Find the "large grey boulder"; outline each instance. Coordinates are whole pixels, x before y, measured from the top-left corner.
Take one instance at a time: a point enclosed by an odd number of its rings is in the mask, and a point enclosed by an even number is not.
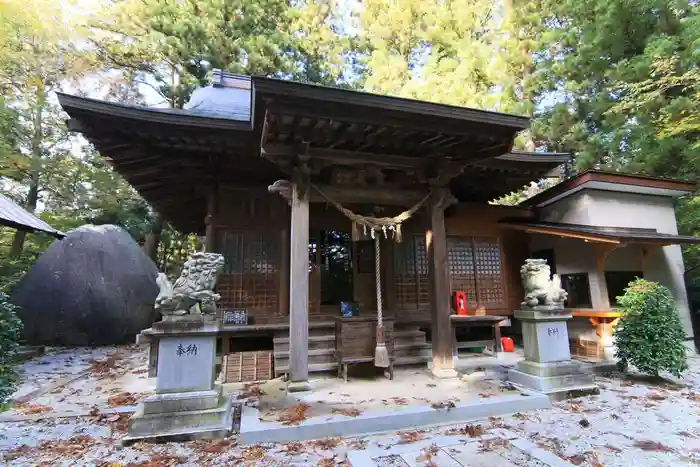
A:
[[[23,337],[31,344],[78,346],[107,345],[131,342],[139,331],[150,326],[154,319],[153,304],[159,290],[156,284],[157,268],[128,233],[114,225],[85,225],[68,233],[64,239],[54,241],[12,291],[12,301],[21,307],[19,314],[24,324]]]

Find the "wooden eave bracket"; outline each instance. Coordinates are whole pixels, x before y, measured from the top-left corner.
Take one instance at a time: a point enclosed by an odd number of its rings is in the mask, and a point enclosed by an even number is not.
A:
[[[642,247],[641,259],[642,263],[642,271],[646,271],[646,266],[649,259],[655,252],[667,245],[659,243],[655,244],[649,244]]]
[[[598,272],[604,272],[605,262],[609,254],[613,251],[619,247],[624,245],[617,243],[613,244],[609,243],[601,244],[594,245],[596,252],[596,267]]]

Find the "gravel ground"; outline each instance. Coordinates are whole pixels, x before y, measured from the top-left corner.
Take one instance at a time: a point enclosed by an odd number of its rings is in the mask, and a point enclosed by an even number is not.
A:
[[[401,465],[393,451],[415,442],[417,452],[426,444],[460,432],[465,445],[474,446],[480,435],[506,430],[541,447],[573,465],[588,466],[700,466],[700,427],[697,422],[700,405],[700,357],[689,358],[690,369],[681,380],[652,381],[635,375],[614,374],[598,377],[600,395],[555,403],[552,409],[483,420],[472,424],[472,430],[465,430],[465,426],[439,427],[414,432],[354,439],[334,439],[283,445],[238,447],[234,438],[220,441],[154,444],[139,443],[123,448],[120,441],[125,429],[128,412],[152,387],[146,375],[147,351],[145,347],[129,346],[117,348],[83,349],[49,349],[46,355],[22,364],[23,381],[15,397],[32,397],[0,415],[0,466],[116,466],[292,465],[347,465],[346,452],[363,448],[383,450],[382,465]],[[511,454],[501,454],[502,463],[490,460],[488,465],[545,465],[536,460],[514,454],[507,445],[493,445],[482,441],[474,456],[483,460],[499,449]],[[440,458],[419,457],[413,465],[458,465]],[[40,392],[51,388],[51,382],[78,378],[45,394]]]

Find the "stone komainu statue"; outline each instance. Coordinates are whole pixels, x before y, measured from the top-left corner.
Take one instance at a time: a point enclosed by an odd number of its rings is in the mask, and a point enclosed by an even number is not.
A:
[[[155,308],[164,316],[172,315],[179,316],[189,314],[214,314],[216,310],[216,303],[220,300],[221,296],[213,292],[216,282],[218,272],[225,262],[222,254],[197,252],[192,255],[184,264],[181,275],[172,286],[165,274],[160,273],[156,281],[160,290],[155,302]]]
[[[550,268],[545,259],[527,259],[521,268],[520,272],[525,293],[525,298],[521,305],[529,307],[564,308],[564,302],[567,298],[567,292],[562,289],[559,276],[556,273],[550,280]]]

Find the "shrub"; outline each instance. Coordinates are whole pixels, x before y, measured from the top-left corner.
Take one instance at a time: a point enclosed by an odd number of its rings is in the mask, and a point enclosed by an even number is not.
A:
[[[640,372],[657,377],[664,370],[677,377],[688,368],[684,344],[685,336],[673,297],[668,289],[656,283],[641,279],[637,279],[629,284],[624,295],[617,299],[625,312],[615,330],[614,338],[619,367],[625,371],[630,364],[635,366]]]
[[[0,292],[0,407],[7,401],[14,392],[17,379],[17,374],[15,370],[16,358],[19,345],[19,336],[22,325],[15,312],[17,307],[11,303],[8,295],[4,292]]]

